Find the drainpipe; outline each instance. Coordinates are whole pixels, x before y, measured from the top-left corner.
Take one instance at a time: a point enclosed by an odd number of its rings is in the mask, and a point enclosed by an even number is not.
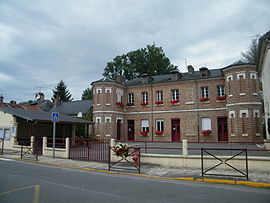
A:
[[[151,121],[152,135],[151,134],[152,138],[152,141],[154,141],[154,137],[153,132],[154,128],[153,117],[153,85],[152,84],[150,85],[151,89]]]
[[[199,110],[200,105],[199,102],[199,95],[198,82],[199,81],[195,80],[196,88],[195,94],[196,94],[195,96],[196,100],[196,104],[197,112],[196,110],[197,116],[197,128],[198,142],[200,142],[200,125]]]

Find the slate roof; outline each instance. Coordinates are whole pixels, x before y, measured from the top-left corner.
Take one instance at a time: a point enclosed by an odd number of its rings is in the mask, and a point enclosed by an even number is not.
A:
[[[61,105],[56,106],[49,111],[52,112],[59,112],[68,115],[77,115],[80,111],[84,116],[89,111],[92,106],[92,100],[79,100],[77,101],[66,102],[59,104]]]
[[[49,100],[45,100],[40,103],[37,102],[37,100],[32,101],[30,100],[31,101],[22,102],[18,103],[25,106],[37,106],[41,108],[41,110],[48,112],[49,111],[54,107],[54,103]]]
[[[51,113],[49,112],[39,111],[22,109],[18,108],[12,108],[0,107],[0,111],[2,111],[21,118],[32,121],[39,121],[52,122],[51,119]],[[89,124],[93,122],[91,122],[87,120],[80,119],[65,115],[60,113],[59,116],[59,122],[62,123],[76,123]]]
[[[240,60],[237,61],[223,68],[224,69],[234,66],[245,65],[254,65],[256,64],[248,63],[244,62]]]
[[[172,74],[160,75],[154,76],[150,76],[154,79],[152,81],[147,84],[150,84],[165,83],[179,81],[183,81],[201,79],[205,79],[219,77],[223,77],[223,74],[222,69],[210,69],[209,72],[209,76],[202,76],[200,71],[195,71],[191,74],[187,73],[181,73],[182,77],[178,80],[173,80],[172,78]],[[142,77],[138,78],[137,78],[124,82],[123,84],[127,86],[133,86],[142,85]]]
[[[91,83],[91,85],[94,83],[102,82],[106,82],[119,83],[117,81],[106,77],[105,77],[103,78],[102,78],[98,80]]]

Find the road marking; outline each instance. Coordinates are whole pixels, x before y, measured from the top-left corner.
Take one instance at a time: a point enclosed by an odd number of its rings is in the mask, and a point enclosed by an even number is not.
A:
[[[3,195],[9,194],[14,192],[18,192],[19,191],[28,189],[33,188],[34,188],[33,203],[39,203],[40,195],[40,185],[31,185],[33,186],[28,186],[19,188],[12,190],[0,193],[0,196]]]
[[[15,161],[11,159],[0,158],[0,160],[7,161]]]

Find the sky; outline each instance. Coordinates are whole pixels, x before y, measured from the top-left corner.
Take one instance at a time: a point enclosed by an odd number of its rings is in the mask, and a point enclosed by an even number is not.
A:
[[[0,92],[4,97],[4,103],[13,100],[19,102],[33,100],[35,93],[40,91],[45,94],[45,99],[51,99],[52,91],[60,80],[64,81],[75,100],[80,100],[84,89],[90,87],[91,82],[100,79],[107,62],[112,61],[115,56],[125,54],[154,43],[163,49],[166,55],[170,59],[172,64],[177,65],[180,72],[186,72],[185,60],[197,70],[204,65],[210,69],[221,68],[241,59],[241,53],[246,51],[252,39],[270,30],[270,0],[264,0],[168,0],[53,0],[0,0]]]

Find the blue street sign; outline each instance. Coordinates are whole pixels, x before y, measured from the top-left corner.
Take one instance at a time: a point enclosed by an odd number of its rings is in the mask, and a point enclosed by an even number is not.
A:
[[[52,112],[52,118],[51,118],[53,122],[58,122],[59,120],[59,113]]]

